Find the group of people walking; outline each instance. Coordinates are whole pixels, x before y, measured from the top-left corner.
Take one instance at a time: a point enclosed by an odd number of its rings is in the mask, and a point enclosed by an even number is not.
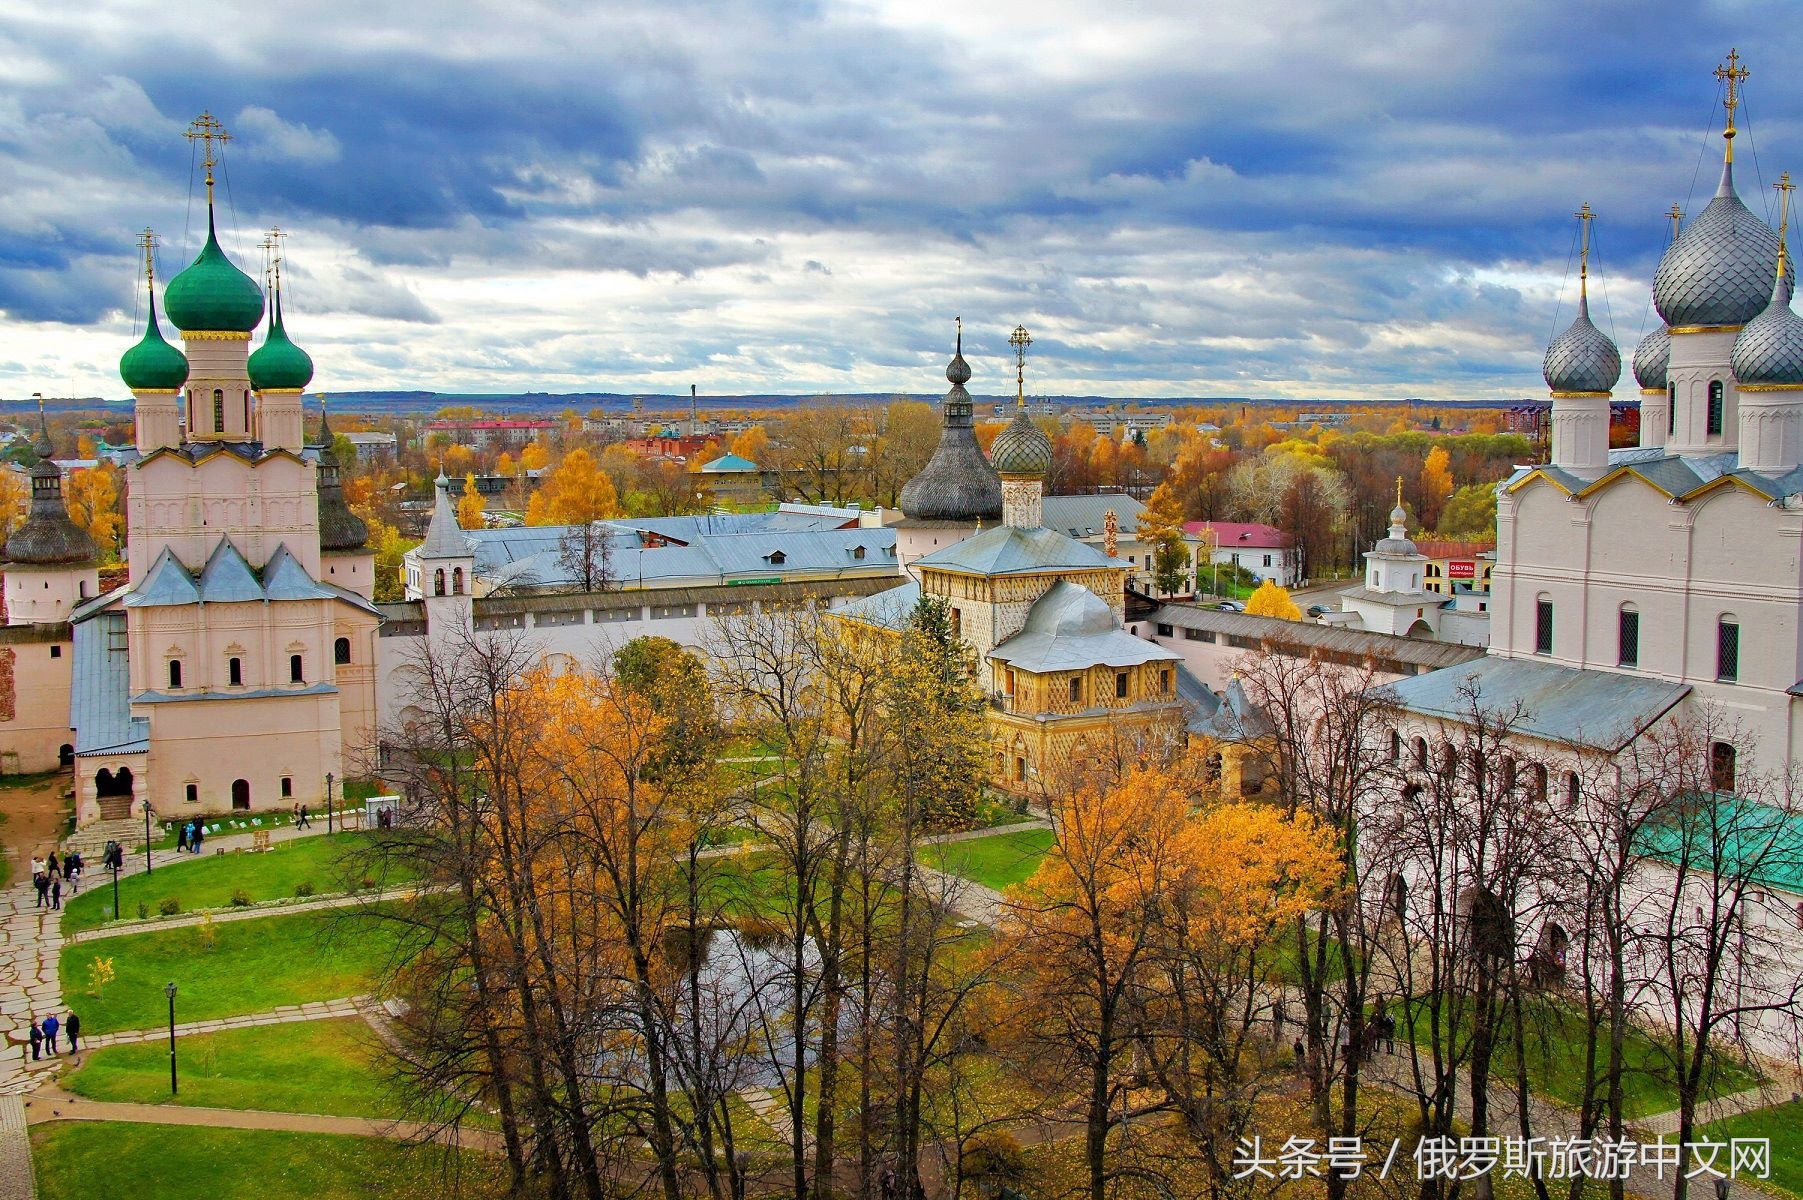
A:
[[[190,821],[177,829],[177,852],[188,852],[199,855],[202,851],[202,844],[206,836],[206,827],[203,821]]]
[[[77,892],[84,865],[79,851],[72,851],[61,861],[53,850],[46,858],[34,858],[31,863],[33,884],[36,892],[36,907],[60,909],[63,887],[66,881],[71,895]]]
[[[80,1017],[74,1012],[69,1010],[64,1021],[52,1013],[40,1023],[34,1014],[31,1018],[29,1038],[32,1060],[37,1061],[44,1055],[55,1056],[57,1052],[57,1039],[60,1032],[66,1040],[68,1052],[73,1053],[78,1049],[78,1039],[80,1031]]]

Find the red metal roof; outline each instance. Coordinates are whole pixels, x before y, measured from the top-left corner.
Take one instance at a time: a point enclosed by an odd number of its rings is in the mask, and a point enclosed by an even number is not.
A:
[[[465,430],[552,429],[556,428],[556,422],[548,419],[471,419],[467,420],[434,420],[425,427],[429,430]]]
[[[1190,521],[1184,524],[1185,531],[1209,541],[1218,536],[1218,546],[1223,549],[1241,548],[1252,549],[1279,549],[1291,546],[1291,538],[1287,533],[1263,523]]]

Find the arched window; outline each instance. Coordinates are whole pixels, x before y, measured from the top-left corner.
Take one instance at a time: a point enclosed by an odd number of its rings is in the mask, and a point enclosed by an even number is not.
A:
[[[453,569],[452,582],[452,595],[462,595],[464,592],[464,574],[461,566]]]
[[[171,659],[168,665],[168,685],[171,690],[179,690],[183,687],[182,678],[182,662],[178,659]]]
[[[303,655],[295,654],[290,656],[289,662],[290,668],[290,679],[292,683],[304,683]]]
[[[1439,754],[1439,772],[1445,779],[1450,780],[1455,776],[1457,769],[1457,752],[1452,743],[1442,743]]]
[[[1388,760],[1392,765],[1400,763],[1402,748],[1402,739],[1400,733],[1396,730],[1392,729],[1389,734],[1389,749]]]
[[[1718,436],[1723,433],[1724,415],[1724,384],[1719,380],[1713,380],[1708,384],[1707,416],[1707,436]]]
[[[340,665],[349,664],[351,660],[351,644],[349,639],[345,637],[340,637],[334,640],[334,663]]]
[[[1634,667],[1638,665],[1639,634],[1640,630],[1639,613],[1633,604],[1624,604],[1620,610],[1618,618],[1618,665],[1626,667]]]
[[[1512,792],[1518,783],[1518,763],[1513,757],[1507,756],[1502,760],[1500,787],[1506,792]]]
[[[1579,805],[1582,797],[1581,781],[1576,771],[1567,771],[1565,775],[1565,801],[1568,807],[1575,808]]]
[[[1392,874],[1386,889],[1386,914],[1400,923],[1407,917],[1408,887],[1402,874]]]
[[[446,593],[446,580],[445,571],[441,568],[435,570],[434,577],[434,596],[444,596]]]
[[[1710,756],[1711,787],[1718,792],[1734,792],[1737,780],[1737,752],[1734,745],[1720,741],[1711,743]]]
[[[1543,596],[1536,600],[1535,617],[1535,652],[1541,654],[1551,654],[1553,650],[1553,630],[1554,612],[1552,598]]]
[[[197,784],[191,783],[185,784],[185,798],[187,803],[198,803],[198,788]]]
[[[1426,739],[1419,736],[1413,739],[1412,746],[1413,765],[1419,770],[1426,770],[1428,766],[1428,745]]]
[[[1736,681],[1738,677],[1739,627],[1737,619],[1732,614],[1725,614],[1718,618],[1717,639],[1717,679],[1726,682]]]
[[[230,686],[241,686],[243,681],[242,676],[242,664],[240,658],[234,657],[228,659],[228,682]]]
[[[215,389],[213,393],[213,428],[215,433],[223,433],[224,409],[224,397],[222,389]]]
[[[1549,785],[1548,770],[1544,764],[1536,763],[1530,765],[1529,774],[1529,789],[1530,797],[1537,802],[1543,802],[1547,799]]]
[[[290,776],[285,775],[280,778],[280,794],[282,798],[291,798],[293,795],[293,782]]]

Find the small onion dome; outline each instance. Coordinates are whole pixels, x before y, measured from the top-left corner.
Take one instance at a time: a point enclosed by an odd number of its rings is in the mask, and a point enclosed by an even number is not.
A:
[[[1545,354],[1542,372],[1549,387],[1555,394],[1605,394],[1611,392],[1621,373],[1620,351],[1590,320],[1586,297],[1581,297],[1577,316],[1569,327],[1551,342]]]
[[[951,386],[943,402],[941,440],[925,467],[902,488],[896,500],[904,515],[912,520],[969,521],[999,517],[1002,512],[1002,485],[995,469],[976,441],[973,420],[973,402],[964,385],[971,377],[970,368],[961,355],[961,330],[954,356],[945,370]]]
[[[1667,373],[1670,351],[1670,331],[1662,326],[1642,339],[1633,355],[1632,368],[1636,380],[1642,390],[1650,392],[1665,392],[1667,384]]]
[[[1779,252],[1777,232],[1747,208],[1733,189],[1732,164],[1726,164],[1717,194],[1698,217],[1678,235],[1662,256],[1654,281],[1654,307],[1669,327],[1742,325],[1765,309],[1770,296],[1772,266]]]
[[[1391,510],[1390,517],[1389,536],[1379,540],[1374,547],[1374,553],[1380,554],[1413,555],[1419,553],[1416,544],[1407,537],[1407,512],[1400,502]]]
[[[209,230],[206,242],[195,261],[171,280],[165,292],[165,310],[174,325],[183,332],[250,332],[261,322],[264,310],[263,297],[258,285],[227,258],[217,241],[212,214],[209,210]]]
[[[1730,362],[1737,382],[1743,388],[1784,388],[1803,387],[1803,320],[1791,309],[1792,287],[1790,278],[1781,276],[1776,282],[1769,304],[1764,311],[1745,325],[1736,337]]]
[[[248,375],[256,391],[300,391],[306,387],[313,375],[313,364],[309,355],[293,343],[286,334],[279,291],[274,300],[272,320],[263,344],[248,357]]]
[[[995,469],[1005,477],[1011,476],[1043,478],[1050,470],[1053,452],[1052,444],[1047,435],[1031,422],[1024,410],[1018,411],[1013,421],[998,434],[991,445],[990,456]]]
[[[150,298],[148,323],[143,338],[122,356],[119,369],[122,379],[133,392],[156,391],[178,391],[186,384],[190,366],[182,352],[166,341],[161,331],[152,290]]]

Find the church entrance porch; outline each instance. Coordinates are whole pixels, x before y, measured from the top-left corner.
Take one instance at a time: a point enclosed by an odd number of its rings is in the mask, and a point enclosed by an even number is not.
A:
[[[94,775],[94,793],[102,820],[117,820],[131,816],[134,793],[134,778],[130,768],[122,766],[115,771],[103,767]]]

